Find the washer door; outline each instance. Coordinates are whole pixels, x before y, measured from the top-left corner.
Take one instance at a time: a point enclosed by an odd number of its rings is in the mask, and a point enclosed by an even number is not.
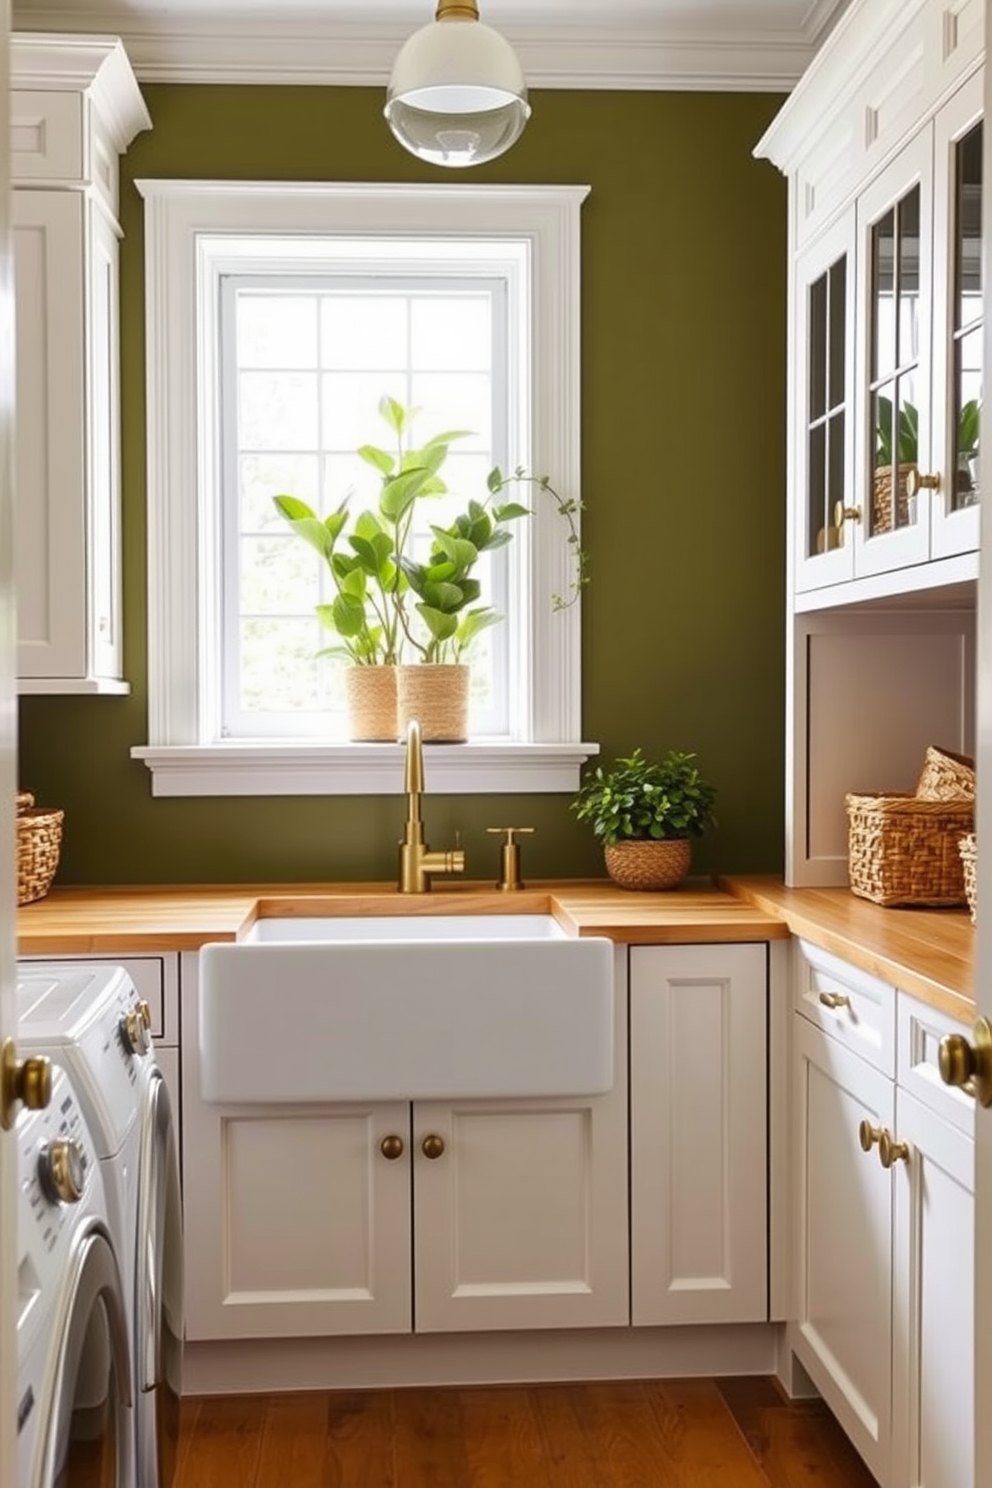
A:
[[[139,1172],[135,1338],[137,1479],[142,1488],[169,1488],[174,1478],[178,1440],[183,1330],[183,1239],[177,1139],[167,1085],[157,1069],[149,1081],[143,1110]]]
[[[52,1380],[38,1482],[39,1488],[79,1488],[92,1484],[123,1488],[131,1482],[124,1414],[131,1401],[129,1353],[126,1318],[119,1267],[105,1232],[96,1224],[81,1232],[70,1261],[66,1303],[62,1311],[58,1337],[53,1342],[57,1352]]]

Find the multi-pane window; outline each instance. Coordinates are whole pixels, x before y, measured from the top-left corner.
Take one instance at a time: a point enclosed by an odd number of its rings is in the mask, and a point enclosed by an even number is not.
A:
[[[344,665],[338,637],[319,623],[315,607],[333,600],[327,566],[285,525],[272,500],[281,493],[299,497],[323,517],[346,501],[352,517],[377,505],[380,476],[356,451],[366,444],[397,454],[395,436],[377,410],[384,395],[418,410],[411,435],[414,446],[440,431],[459,431],[441,473],[449,493],[419,500],[412,557],[427,557],[433,525],[449,525],[470,499],[487,500],[486,476],[496,463],[506,468],[516,376],[508,361],[510,289],[503,276],[459,278],[438,262],[429,273],[383,272],[373,275],[226,275],[222,282],[220,381],[223,416],[222,613],[223,736],[232,737],[316,735],[345,736]],[[472,651],[472,736],[509,735],[507,621],[479,635]],[[476,569],[485,600],[506,616],[512,546],[481,555]]]

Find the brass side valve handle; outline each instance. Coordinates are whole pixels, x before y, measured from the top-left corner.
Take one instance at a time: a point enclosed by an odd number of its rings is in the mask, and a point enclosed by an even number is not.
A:
[[[501,847],[500,860],[500,877],[496,884],[497,889],[503,891],[522,890],[525,886],[520,869],[520,847],[515,837],[533,834],[534,827],[503,826],[486,828],[488,834],[505,835],[505,840]]]

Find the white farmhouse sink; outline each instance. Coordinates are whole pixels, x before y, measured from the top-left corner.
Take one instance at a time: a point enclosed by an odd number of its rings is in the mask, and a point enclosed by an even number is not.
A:
[[[602,938],[570,938],[549,915],[417,916],[259,920],[244,942],[207,945],[201,953],[199,1032],[202,1097],[212,1103],[247,1103],[486,1098],[587,1095],[608,1091],[613,1085],[613,944]]]

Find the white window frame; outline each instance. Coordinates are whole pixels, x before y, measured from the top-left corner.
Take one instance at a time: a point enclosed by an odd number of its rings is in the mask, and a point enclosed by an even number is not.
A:
[[[214,477],[207,419],[200,419],[201,398],[213,395],[215,346],[202,330],[211,320],[212,264],[228,238],[254,234],[448,236],[524,239],[530,244],[533,294],[531,469],[548,473],[562,494],[580,497],[580,209],[589,187],[367,184],[138,180],[145,207],[149,742],[130,751],[152,771],[152,793],[160,796],[400,793],[402,745],[265,741],[209,741],[204,737],[215,678],[207,675],[200,628],[211,620],[202,602],[217,564],[216,533],[204,518],[200,494]],[[562,538],[562,520],[549,501],[534,504],[530,564],[531,666],[521,713],[530,722],[523,740],[426,747],[428,788],[437,793],[575,791],[581,766],[599,747],[581,740],[581,600],[555,613],[551,596],[568,593],[575,578],[575,552]]]

